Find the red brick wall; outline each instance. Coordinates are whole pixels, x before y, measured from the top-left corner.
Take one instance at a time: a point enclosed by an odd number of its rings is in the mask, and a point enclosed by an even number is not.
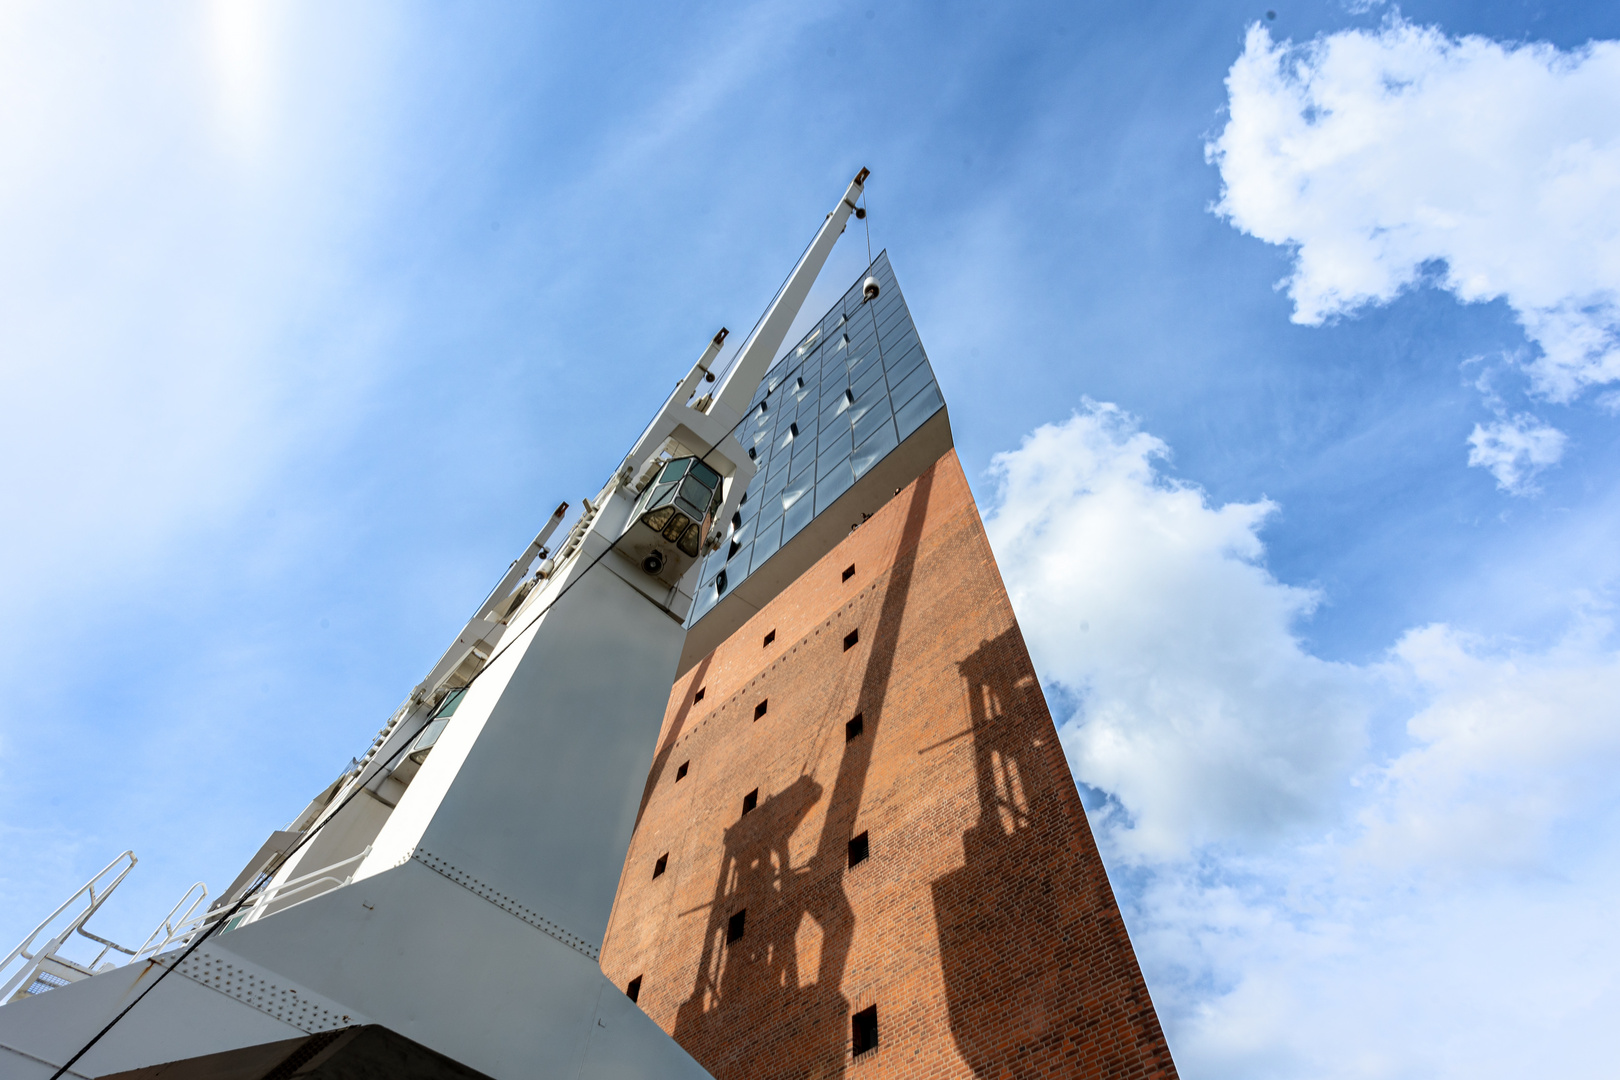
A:
[[[843,542],[675,685],[602,954],[603,969],[621,988],[640,975],[640,1006],[720,1080],[801,1077],[1176,1077],[1172,1063],[963,473],[953,450]],[[852,1058],[850,1015],[876,1004],[879,1046]],[[865,831],[871,857],[848,868],[848,841]],[[744,935],[727,944],[728,919],[746,909]],[[846,744],[845,724],[859,711],[865,731]],[[758,807],[744,817],[743,798],[757,787]],[[654,880],[654,863],[667,852],[668,870]]]

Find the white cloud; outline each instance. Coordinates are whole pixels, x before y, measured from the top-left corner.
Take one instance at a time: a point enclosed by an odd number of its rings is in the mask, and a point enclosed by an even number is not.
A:
[[[1476,424],[1468,440],[1471,447],[1468,460],[1469,466],[1484,467],[1490,471],[1503,491],[1516,495],[1532,494],[1536,489],[1533,483],[1535,474],[1561,460],[1567,439],[1562,432],[1526,413],[1510,418],[1502,418],[1485,425]]]
[[[1062,733],[1076,777],[1110,797],[1092,822],[1114,869],[1135,942],[1183,1074],[1210,1077],[1500,1077],[1607,1074],[1606,1026],[1620,1002],[1620,937],[1604,899],[1620,886],[1620,802],[1611,780],[1620,768],[1620,654],[1603,610],[1573,609],[1564,637],[1541,648],[1491,642],[1440,624],[1410,630],[1374,665],[1333,664],[1312,656],[1295,633],[1317,598],[1266,573],[1258,531],[1274,507],[1265,502],[1213,506],[1199,488],[1163,476],[1167,448],[1114,406],[1090,403],[1065,423],[1043,427],[994,462],[999,498],[986,524],[1043,680],[1080,702]]]
[[[1365,718],[1356,672],[1302,651],[1290,628],[1318,602],[1314,592],[1278,583],[1258,562],[1264,550],[1256,533],[1275,507],[1267,501],[1210,508],[1197,488],[1165,480],[1154,469],[1167,448],[1114,406],[1090,403],[1064,424],[1042,426],[1015,451],[994,458],[1001,499],[987,526],[1042,673],[1084,694],[1086,719],[1068,738],[1086,782],[1116,794],[1134,824],[1119,835],[1141,852],[1172,854],[1199,842],[1272,833],[1318,817],[1334,804],[1345,768],[1360,744]]]
[[[1388,302],[1443,261],[1439,283],[1466,303],[1504,298],[1542,353],[1528,364],[1536,389],[1555,401],[1569,401],[1588,386],[1620,380],[1620,43],[1604,41],[1567,53],[1543,44],[1505,45],[1475,36],[1453,38],[1395,17],[1376,32],[1354,30],[1325,35],[1308,44],[1275,43],[1259,24],[1249,30],[1244,52],[1228,73],[1230,122],[1207,149],[1225,184],[1217,210],[1242,231],[1294,250],[1295,268],[1287,283],[1297,322],[1314,325],[1369,304]]]
[[[1500,650],[1439,624],[1407,632],[1391,652],[1394,675],[1413,679],[1427,702],[1406,724],[1414,745],[1377,773],[1379,789],[1363,811],[1364,833],[1356,849],[1364,856],[1400,865],[1433,868],[1447,864],[1524,866],[1543,870],[1549,831],[1585,804],[1602,799],[1620,762],[1620,655],[1601,647],[1612,628],[1606,618],[1579,614],[1570,635],[1544,651]]]

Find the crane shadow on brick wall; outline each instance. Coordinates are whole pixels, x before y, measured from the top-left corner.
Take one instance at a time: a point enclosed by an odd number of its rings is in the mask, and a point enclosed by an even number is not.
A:
[[[844,887],[850,841],[866,783],[908,599],[933,480],[932,468],[915,482],[863,669],[849,677],[859,680],[854,709],[864,717],[864,736],[844,743],[814,852],[799,866],[791,866],[787,840],[824,797],[824,784],[805,774],[779,793],[762,793],[759,805],[726,831],[724,852],[692,995],[678,1009],[673,1037],[719,1080],[769,1080],[778,1076],[827,1080],[844,1076],[851,1059],[850,1003],[843,988],[856,921]],[[818,718],[829,736],[843,743],[845,713]],[[747,912],[741,936],[729,941],[737,911]],[[789,1052],[761,1060],[758,1047],[791,1048]],[[828,635],[817,647],[837,649],[839,637]],[[840,707],[848,703],[848,694],[834,694]]]
[[[964,865],[931,883],[951,1029],[962,1058],[978,1077],[1037,1075],[1175,1077],[1174,1067],[1062,753],[1022,635],[1014,625],[959,662],[971,721],[979,810],[977,822],[963,833]]]

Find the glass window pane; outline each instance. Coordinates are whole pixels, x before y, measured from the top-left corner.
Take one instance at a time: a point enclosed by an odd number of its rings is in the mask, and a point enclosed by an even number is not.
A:
[[[895,402],[900,403],[908,401],[925,385],[933,381],[932,373],[927,365],[919,365],[909,376],[894,389],[891,396]]]
[[[885,366],[891,377],[891,383],[896,382],[910,372],[923,358],[920,345],[913,337],[903,350],[898,346],[892,347],[886,346],[884,352]]]
[[[754,544],[753,553],[750,565],[750,572],[756,569],[780,547],[782,530],[780,517],[768,526],[762,529]]]
[[[762,493],[764,498],[767,502],[775,500],[786,486],[789,480],[789,471],[784,468],[775,473],[769,479]],[[766,512],[762,507],[761,513],[762,517]]]
[[[838,439],[835,444],[818,459],[817,470],[818,482],[831,473],[836,466],[847,459],[852,449],[852,440],[846,435]]]
[[[681,458],[670,461],[666,464],[659,478],[660,482],[670,482],[682,477],[694,459],[690,458]]]
[[[712,609],[718,599],[714,584],[711,582],[706,584],[700,589],[687,625],[691,625],[700,619]]]
[[[876,363],[880,354],[874,341],[859,352],[851,351],[849,363],[850,377],[852,381],[858,378],[867,370],[868,366]]]
[[[680,498],[700,508],[699,515],[707,504],[713,493],[713,487],[704,485],[697,476],[690,475],[681,483]]]
[[[694,461],[691,468],[691,472],[694,478],[702,482],[711,490],[718,486],[720,478],[717,472],[699,459]]]
[[[878,336],[886,343],[893,337],[898,337],[897,328],[904,326],[908,327],[912,325],[903,306],[901,306],[888,313],[880,312],[876,315]]]
[[[772,523],[779,520],[783,509],[779,491],[777,494],[763,501],[757,520],[759,533],[756,537],[756,545]]]
[[[851,459],[851,464],[857,479],[867,473],[876,462],[893,450],[897,444],[897,440],[893,424],[885,416],[885,421],[867,441],[857,448]]]
[[[790,509],[794,506],[810,492],[814,483],[814,474],[810,471],[806,471],[787,485],[782,494],[781,499],[784,510]]]
[[[800,500],[796,505],[784,513],[783,522],[783,542],[785,543],[814,517],[814,499],[806,498]]]
[[[834,465],[827,475],[818,482],[816,490],[816,511],[818,515],[831,506],[833,502],[853,485],[854,477],[850,462],[846,459],[840,459]]]
[[[909,331],[896,337],[892,340],[885,338],[882,343],[886,366],[891,370],[898,370],[902,364],[908,365],[914,361],[910,359],[910,354],[921,347],[915,331]]]
[[[878,402],[854,425],[854,443],[857,448],[861,447],[866,441],[881,425],[889,423],[892,416],[886,399]]]
[[[860,371],[853,374],[851,387],[858,400],[873,384],[881,379],[882,367],[876,363],[870,363]]]
[[[887,399],[887,386],[880,377],[870,381],[863,390],[856,390],[854,403],[846,413],[852,424],[856,424],[876,407],[885,406]]]
[[[926,387],[895,414],[899,437],[902,441],[907,438],[942,406],[942,399],[936,386],[931,384]]]
[[[831,412],[825,416],[820,433],[820,444],[823,454],[831,439],[841,437],[847,442],[852,424],[845,407],[844,411]]]

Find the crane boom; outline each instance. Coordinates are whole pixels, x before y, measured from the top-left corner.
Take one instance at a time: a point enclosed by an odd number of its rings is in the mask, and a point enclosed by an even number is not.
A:
[[[836,207],[830,214],[761,321],[756,333],[746,342],[715,396],[716,404],[725,406],[734,415],[740,416],[759,384],[797,315],[863,191],[870,170],[862,168],[852,181]]]

